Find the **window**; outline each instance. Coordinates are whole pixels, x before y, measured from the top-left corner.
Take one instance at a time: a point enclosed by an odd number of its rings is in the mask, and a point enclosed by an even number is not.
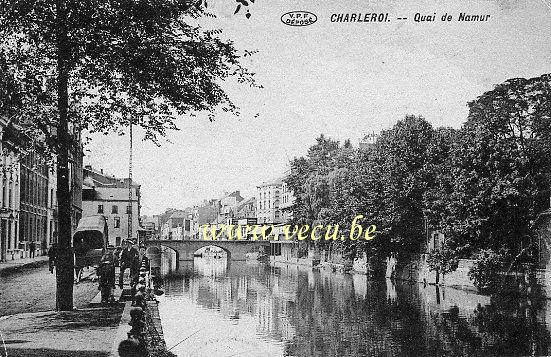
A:
[[[2,206],[5,207],[7,206],[7,194],[6,190],[7,182],[6,178],[3,179],[2,196]]]
[[[112,208],[112,214],[118,214],[118,207],[117,205],[113,205]]]
[[[130,205],[129,204],[126,208],[126,212],[127,214],[131,214],[132,212],[132,206]]]
[[[272,251],[272,255],[276,256],[280,256],[281,254],[281,244],[271,244]]]
[[[121,237],[116,237],[115,247],[116,246],[120,246],[121,242]]]
[[[98,205],[98,208],[97,213],[104,213],[104,209],[103,205]]]
[[[120,228],[120,217],[115,217],[114,220],[114,228]]]

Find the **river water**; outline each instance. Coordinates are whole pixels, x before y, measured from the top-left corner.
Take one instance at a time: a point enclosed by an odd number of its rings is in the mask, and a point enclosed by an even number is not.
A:
[[[367,280],[365,275],[341,274],[325,271],[314,271],[308,267],[292,265],[274,265],[256,262],[228,262],[224,259],[197,258],[194,262],[165,277],[165,295],[160,297],[159,308],[167,347],[179,356],[425,356],[535,356],[551,354],[550,331],[545,321],[550,321],[546,300],[495,299],[461,290],[401,282]]]

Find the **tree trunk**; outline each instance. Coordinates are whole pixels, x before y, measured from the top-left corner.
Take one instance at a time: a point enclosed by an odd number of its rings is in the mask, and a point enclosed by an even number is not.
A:
[[[505,283],[506,279],[511,271],[515,264],[522,255],[530,249],[536,244],[537,240],[536,240],[521,250],[515,257],[510,264],[507,270],[503,276],[502,275],[501,283],[501,287],[503,290]]]
[[[68,131],[68,96],[69,50],[66,25],[67,13],[65,2],[61,0],[56,0],[57,29],[57,60],[58,80],[57,84],[58,108],[57,145],[58,143],[57,160],[57,194],[58,216],[58,243],[56,285],[56,306],[58,310],[64,311],[73,310],[73,280],[74,258],[71,239],[71,219],[72,205],[69,186],[70,181],[69,174],[68,159],[70,144],[70,139]]]

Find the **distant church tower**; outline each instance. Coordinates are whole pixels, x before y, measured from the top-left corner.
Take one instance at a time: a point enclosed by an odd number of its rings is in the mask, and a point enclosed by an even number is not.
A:
[[[359,141],[359,148],[362,149],[370,148],[370,147],[374,146],[375,143],[379,135],[374,132],[367,134]]]

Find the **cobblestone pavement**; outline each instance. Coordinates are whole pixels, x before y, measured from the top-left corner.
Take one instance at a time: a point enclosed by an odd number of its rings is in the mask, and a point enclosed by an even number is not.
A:
[[[0,318],[0,355],[13,357],[107,357],[111,355],[115,334],[118,328],[122,310],[122,305],[112,308],[105,308],[87,309],[65,312],[55,312],[55,311],[19,314]]]
[[[21,357],[67,357],[71,356],[88,357],[108,357],[113,347],[115,334],[118,328],[123,306],[121,304],[108,308],[89,307],[89,303],[98,292],[96,283],[85,277],[95,275],[93,269],[83,271],[84,280],[74,286],[74,302],[78,310],[65,312],[55,312],[55,274],[49,273],[47,260],[30,266],[21,268],[0,276],[0,347],[0,356]]]
[[[55,310],[56,282],[55,275],[49,272],[47,261],[43,261],[38,263],[34,266],[22,268],[0,277],[0,316],[16,314],[26,312],[50,311]],[[93,282],[89,279],[85,279],[78,284],[74,285],[74,303],[77,308],[87,307],[88,304],[98,292],[97,287],[97,283]],[[85,270],[83,276],[89,275],[93,273],[93,269]]]

